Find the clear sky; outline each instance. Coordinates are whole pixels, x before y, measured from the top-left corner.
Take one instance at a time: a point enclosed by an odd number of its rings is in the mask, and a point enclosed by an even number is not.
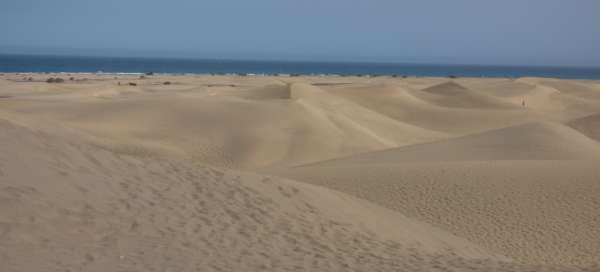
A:
[[[100,55],[255,59],[350,61],[524,65],[600,66],[600,0],[590,0],[353,0],[78,0],[0,0],[0,52]]]

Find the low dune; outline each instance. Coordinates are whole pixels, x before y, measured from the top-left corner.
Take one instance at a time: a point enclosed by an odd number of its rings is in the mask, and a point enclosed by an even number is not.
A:
[[[600,249],[597,245],[599,232],[593,227],[600,216],[600,203],[597,165],[600,161],[600,143],[591,139],[595,134],[596,115],[569,122],[569,126],[556,123],[540,122],[516,126],[440,141],[372,152],[291,168],[275,170],[275,174],[343,191],[410,215],[449,230],[458,235],[514,258],[526,262],[588,265],[600,262]]]
[[[568,81],[539,78],[516,79],[280,76],[138,75],[89,74],[20,74],[0,75],[0,271],[528,271],[600,271],[600,172],[599,85],[596,81]],[[74,78],[60,83],[45,83],[48,77]]]
[[[25,111],[28,116],[58,120],[64,125],[79,129],[92,135],[98,144],[122,153],[140,153],[158,156],[162,155],[184,157],[210,164],[235,168],[253,168],[284,164],[291,165],[312,162],[356,153],[382,149],[428,141],[445,137],[444,133],[438,133],[396,121],[329,94],[316,87],[305,84],[295,84],[289,87],[290,99],[245,99],[249,96],[232,97],[230,93],[225,95],[196,97],[140,93],[128,96],[117,95],[114,99],[93,95],[96,99],[72,99],[61,101],[18,100],[4,107]],[[267,93],[272,94],[273,87],[269,87]],[[257,95],[264,97],[265,91]]]
[[[594,114],[592,115],[572,120],[566,123],[567,125],[577,130],[588,137],[597,141],[600,142],[600,114]]]
[[[230,88],[226,90],[213,91],[211,94],[216,95],[220,95],[237,97],[249,99],[291,99],[290,85],[284,84],[269,84],[271,85],[262,86],[249,89],[237,89],[230,86],[225,86]]]
[[[334,94],[354,102],[362,106],[401,122],[448,134],[462,135],[497,128],[501,126],[507,126],[525,123],[529,121],[540,119],[535,112],[528,111],[521,108],[510,107],[501,109],[495,108],[488,109],[482,106],[474,106],[470,108],[450,107],[445,106],[443,102],[434,103],[433,99],[423,96],[421,90],[409,90],[396,84],[388,83],[362,87],[347,87],[330,91]],[[460,120],[460,122],[448,122],[448,120]],[[436,99],[441,100],[443,96],[438,95]]]
[[[505,160],[596,160],[600,159],[600,144],[571,128],[560,124],[546,123],[534,123],[499,129],[471,135],[418,145],[414,145],[381,151],[355,155],[345,158],[340,158],[316,163],[316,165],[370,164],[421,161],[482,161]]]
[[[440,107],[461,108],[495,109],[513,109],[518,108],[518,106],[504,101],[482,92],[471,90],[454,82],[451,81],[423,89],[419,92],[414,92],[418,97]]]
[[[581,83],[576,81],[557,80],[545,79],[540,82],[540,84],[554,88],[565,94],[572,95],[582,98],[589,99],[600,99],[600,95],[597,90],[593,86],[593,85]]]
[[[501,97],[519,97],[528,94],[537,85],[524,82],[520,80],[506,79],[488,79],[486,80],[467,78],[454,80],[464,86],[470,89],[478,90],[492,96]]]

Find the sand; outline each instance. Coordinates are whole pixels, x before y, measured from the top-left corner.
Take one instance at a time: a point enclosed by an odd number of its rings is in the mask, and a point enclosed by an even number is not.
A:
[[[503,79],[457,78],[327,77],[168,75],[149,76],[97,74],[2,74],[0,85],[0,271],[600,271],[600,141],[600,82],[537,78]],[[45,83],[48,76],[68,79],[63,83]]]

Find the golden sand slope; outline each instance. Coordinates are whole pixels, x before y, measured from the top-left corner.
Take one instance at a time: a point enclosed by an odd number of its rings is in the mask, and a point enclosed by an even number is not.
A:
[[[145,91],[141,86],[100,86],[102,95],[94,91],[91,97],[74,98],[71,93],[59,100],[62,94],[45,94],[34,99],[14,99],[3,104],[4,109],[11,109],[32,116],[60,121],[63,125],[79,129],[93,135],[99,144],[124,154],[139,153],[158,156],[167,155],[192,158],[209,164],[239,168],[249,168],[264,167],[276,164],[297,164],[327,159],[356,153],[417,143],[442,138],[444,134],[399,122],[339,98],[306,84],[294,84],[288,87],[271,85],[262,91],[249,90],[223,91],[210,96],[205,90],[175,92],[170,95]],[[107,92],[119,91],[112,97],[107,96]],[[284,98],[287,91],[289,98]]]
[[[519,260],[536,263],[552,263],[591,264],[600,262],[600,249],[599,245],[600,229],[595,227],[600,217],[600,171],[600,144],[573,129],[559,124],[545,123],[534,123],[507,128],[431,143],[362,154],[279,171],[280,175],[336,189],[367,199],[426,221],[449,230],[458,235]]]
[[[446,140],[367,153],[316,163],[321,166],[338,165],[389,163],[420,161],[481,161],[504,160],[600,160],[600,143],[589,138],[574,129],[561,124],[545,122],[537,122],[528,124],[499,129]]]
[[[2,119],[0,123],[1,173],[0,207],[2,238],[0,245],[1,267],[7,271],[63,271],[67,270],[104,271],[146,271],[158,269],[162,271],[262,271],[266,270],[389,271],[407,270],[414,271],[524,271],[533,267],[517,264],[504,257],[492,254],[465,240],[396,213],[330,190],[287,180],[191,164],[181,161],[142,158],[117,154],[82,142],[65,131],[55,132],[52,124],[39,125],[34,122],[26,122],[27,127]],[[548,266],[548,271],[560,271]]]
[[[589,116],[588,116],[569,121],[567,125],[579,131],[588,137],[597,141],[600,141],[600,114],[594,114]]]
[[[384,84],[375,84],[367,86],[345,87],[330,91],[338,96],[348,99],[360,105],[401,122],[441,132],[461,135],[496,128],[500,126],[508,126],[523,123],[540,118],[534,113],[520,107],[500,107],[486,108],[477,103],[490,104],[479,101],[482,96],[484,100],[493,100],[487,96],[482,95],[478,96],[473,95],[471,100],[460,105],[452,95],[445,95],[441,92],[433,94],[420,90],[412,90],[395,83],[388,83]],[[454,84],[442,83],[441,87],[447,86],[462,90],[463,88]],[[507,104],[495,100],[491,104],[504,106]],[[462,96],[467,96],[473,91],[467,91]],[[449,102],[444,102],[444,97],[450,97]]]
[[[597,81],[565,81],[535,78],[515,79],[378,78],[336,77],[149,76],[76,74],[72,75],[5,74],[0,84],[0,271],[474,271],[599,271],[600,145],[596,125],[600,111]],[[75,77],[61,84],[45,84],[46,77]]]
[[[600,190],[598,161],[504,161],[420,162],[391,164],[341,165],[300,167],[279,172],[280,175],[349,193],[430,223],[492,250],[526,263],[569,264],[587,265],[599,263],[600,249],[598,245],[600,231],[597,227],[600,216]]]
[[[492,109],[512,109],[519,108],[519,106],[494,97],[485,93],[471,90],[457,83],[450,81],[420,90],[419,92],[414,92],[415,95],[422,99],[427,101],[432,104],[443,107],[456,108],[469,108]]]

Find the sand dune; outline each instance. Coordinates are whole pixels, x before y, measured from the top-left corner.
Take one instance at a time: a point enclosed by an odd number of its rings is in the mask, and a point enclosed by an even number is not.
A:
[[[530,112],[521,108],[505,109],[486,109],[482,106],[477,108],[465,108],[445,107],[433,104],[431,100],[426,100],[418,94],[421,90],[412,91],[392,84],[385,84],[366,87],[338,89],[331,92],[365,107],[399,121],[431,130],[460,135],[497,128],[499,126],[507,126],[525,123],[529,121],[539,119],[534,112]],[[448,122],[448,120],[460,120],[460,122]]]
[[[599,232],[594,227],[596,218],[600,218],[598,171],[597,166],[600,162],[600,144],[587,136],[595,136],[594,124],[597,116],[592,116],[572,121],[569,125],[579,130],[557,123],[539,122],[499,129],[452,139],[355,155],[293,168],[274,170],[276,174],[346,192],[402,212],[449,230],[458,235],[524,262],[565,263],[584,265],[597,263],[600,249],[597,245]]]
[[[408,161],[478,161],[501,160],[591,160],[600,159],[600,143],[594,141],[575,130],[564,125],[544,122],[546,123],[533,123],[506,128],[435,142],[355,155],[345,158],[336,159],[324,162],[319,162],[315,165],[363,164],[394,163]]]
[[[549,79],[533,78],[523,78],[515,80],[505,79],[489,80],[491,82],[474,79],[463,79],[458,81],[466,87],[500,98],[515,105],[521,106],[525,102],[525,108],[541,113],[547,116],[551,116],[553,120],[567,120],[582,116],[598,110],[599,103],[592,98],[597,95],[593,88],[594,84],[575,81],[569,81]]]
[[[314,165],[274,171],[278,175],[345,192],[392,209],[450,231],[475,243],[525,263],[570,264],[584,266],[598,264],[600,253],[598,245],[600,209],[598,161],[542,161],[538,160],[516,161],[493,161],[417,162],[364,164]]]
[[[289,87],[292,99],[275,101],[227,95],[191,97],[187,96],[141,95],[123,96],[119,94],[113,99],[69,99],[59,102],[34,101],[28,100],[11,101],[5,108],[25,111],[27,115],[58,120],[65,125],[83,130],[92,135],[100,145],[126,154],[137,153],[159,156],[166,155],[192,158],[209,164],[239,168],[253,168],[281,164],[291,165],[327,159],[351,154],[417,143],[442,138],[444,134],[401,123],[326,93],[313,86],[296,84]],[[265,93],[273,94],[270,86],[266,91],[256,95],[264,98]],[[252,91],[237,91],[241,93]]]
[[[479,90],[486,93],[486,94],[491,95],[498,97],[519,97],[528,94],[532,89],[536,87],[535,83],[531,84],[524,80],[502,79],[491,79],[485,80],[464,78],[466,79],[455,80],[460,84],[470,89]]]
[[[568,123],[580,131],[561,124],[544,122],[521,125],[446,140],[355,155],[293,168],[274,170],[276,174],[346,192],[402,212],[449,230],[458,235],[514,258],[525,262],[564,263],[584,265],[597,263],[600,249],[597,245],[599,232],[594,227],[596,218],[600,218],[598,171],[597,166],[600,162],[600,144],[585,135],[596,136],[593,124],[598,119],[595,115]]]
[[[33,130],[6,120],[0,120],[0,141],[3,152],[0,158],[2,169],[1,211],[2,243],[0,249],[3,268],[12,271],[60,271],[77,269],[86,271],[167,269],[172,270],[237,270],[252,271],[300,269],[305,270],[319,269],[336,270],[354,269],[384,271],[403,269],[415,271],[431,271],[439,269],[485,271],[489,268],[517,270],[527,266],[515,264],[507,258],[490,253],[465,240],[396,213],[333,191],[288,180],[202,166],[178,161],[123,156],[86,144],[64,132],[59,139],[45,128]]]
[[[597,130],[600,111],[597,82],[528,78],[523,79],[344,77],[157,75],[66,74],[3,74],[0,81],[0,271],[576,271],[600,271],[600,258],[600,182],[600,134]],[[47,77],[74,78],[59,84],[44,83]]]
[[[442,107],[459,108],[469,108],[492,109],[513,109],[518,108],[518,106],[504,101],[487,94],[471,90],[454,82],[451,81],[423,89],[419,92],[414,92],[418,97],[431,103]]]
[[[597,141],[600,141],[600,114],[595,114],[569,121],[566,124],[582,133],[588,137]]]
[[[553,80],[545,79],[540,82],[540,84],[554,88],[565,94],[574,95],[582,98],[591,99],[600,99],[600,94],[598,91],[588,84],[583,84],[578,82],[561,80]]]
[[[291,93],[289,85],[275,84],[263,86],[251,89],[252,90],[247,90],[232,92],[231,94],[236,96],[245,98],[250,99],[291,99]]]

